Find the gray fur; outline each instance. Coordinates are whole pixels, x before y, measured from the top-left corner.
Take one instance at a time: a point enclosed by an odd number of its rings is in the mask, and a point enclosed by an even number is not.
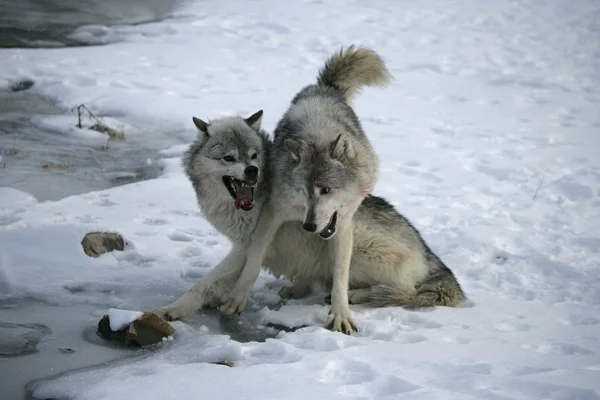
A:
[[[400,306],[410,308],[440,306],[457,306],[466,298],[452,271],[431,251],[416,228],[392,206],[379,196],[367,196],[354,215],[354,240],[349,281],[349,302],[375,307]],[[281,227],[267,253],[263,265],[277,277],[284,277],[293,282],[293,288],[284,288],[280,294],[290,298],[302,297],[310,293],[310,288],[316,285],[331,289],[333,272],[328,242],[316,240],[302,230],[298,223],[288,222]]]
[[[322,86],[334,87],[341,93],[344,98],[345,102],[349,104],[362,86],[386,86],[392,78],[387,69],[383,61],[376,53],[371,50],[359,47],[349,46],[346,50],[342,49],[328,60],[325,64],[324,68],[320,71],[318,79],[318,84]]]
[[[232,252],[204,278],[197,282],[191,290],[171,305],[154,311],[170,319],[183,318],[203,306],[222,304],[222,311],[241,311],[258,273],[256,269],[263,265],[278,277],[284,277],[293,282],[293,286],[284,287],[280,292],[281,297],[302,297],[309,294],[313,285],[335,288],[337,245],[334,240],[327,241],[303,229],[303,222],[317,216],[316,205],[326,197],[310,189],[313,180],[321,181],[344,193],[351,192],[348,198],[355,203],[354,209],[347,212],[344,229],[351,232],[349,270],[344,291],[350,290],[342,301],[376,306],[398,306],[413,307],[443,305],[456,306],[465,297],[453,274],[427,246],[416,229],[389,204],[376,196],[366,196],[372,189],[378,173],[378,160],[356,116],[347,103],[353,93],[358,92],[357,82],[383,82],[389,75],[382,63],[378,77],[366,76],[363,67],[357,76],[352,76],[351,63],[334,58],[326,63],[347,75],[345,79],[325,67],[319,78],[320,84],[308,86],[295,97],[290,108],[277,126],[273,151],[266,135],[260,134],[264,154],[270,154],[267,165],[261,164],[262,180],[255,191],[255,209],[249,212],[237,210],[228,203],[226,191],[217,198],[213,194],[224,186],[217,180],[207,180],[198,159],[206,151],[203,134],[186,154],[186,171],[195,188],[200,207],[212,224],[235,243]],[[208,128],[208,132],[229,131],[235,139],[223,138],[223,142],[242,148],[248,147],[243,135],[256,136],[238,116]],[[331,328],[351,333],[355,328],[348,313]],[[348,54],[350,58],[357,56],[352,47]],[[262,209],[259,219],[255,211]]]
[[[355,94],[364,86],[386,85],[391,77],[382,60],[374,51],[350,46],[329,58],[320,72],[316,84],[308,85],[296,95],[275,130],[272,156],[269,160],[273,184],[248,248],[246,263],[234,288],[224,300],[221,310],[225,315],[243,311],[268,249],[278,230],[285,222],[301,222],[304,229],[332,242],[328,248],[330,266],[333,270],[332,282],[332,303],[327,325],[330,329],[350,334],[356,330],[348,305],[348,284],[353,238],[352,218],[364,197],[373,190],[379,174],[379,160],[356,115],[349,103]]]
[[[241,116],[218,118],[208,123],[206,132],[199,127],[198,136],[184,155],[182,163],[195,191],[199,207],[207,220],[218,230],[232,241],[241,245],[248,241],[260,213],[261,208],[269,193],[268,162],[270,147],[270,138],[260,127],[260,121],[253,121],[254,127],[250,126]],[[259,168],[258,182],[254,191],[255,205],[251,211],[235,210],[233,199],[221,181],[224,175],[233,175],[239,179],[243,178],[242,171],[250,164]],[[221,160],[227,154],[235,157],[235,163],[227,163]],[[256,152],[258,158],[252,159],[250,155],[252,151]],[[197,117],[193,120],[198,127]]]

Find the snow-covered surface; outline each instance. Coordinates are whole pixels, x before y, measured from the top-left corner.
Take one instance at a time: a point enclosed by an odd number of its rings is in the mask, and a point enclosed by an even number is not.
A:
[[[1,50],[1,72],[8,80],[26,76],[36,80],[35,90],[64,104],[85,103],[132,126],[162,124],[193,133],[191,115],[206,118],[265,109],[264,127],[271,131],[297,89],[312,81],[325,58],[342,45],[357,43],[375,48],[385,59],[396,80],[390,88],[365,90],[354,105],[381,158],[382,172],[375,193],[388,199],[421,230],[429,244],[455,272],[474,306],[416,311],[351,307],[360,331],[352,338],[322,329],[327,310],[322,293],[278,307],[280,282],[262,273],[247,309],[258,314],[257,328],[273,333],[273,326],[304,327],[261,342],[240,343],[192,319],[175,323],[176,338],[134,363],[123,361],[58,377],[35,386],[35,398],[112,399],[194,399],[201,397],[225,399],[378,398],[488,400],[523,399],[600,400],[600,98],[600,3],[591,0],[578,2],[513,0],[485,2],[475,0],[411,2],[382,1],[259,1],[195,2],[177,11],[174,19],[138,26],[81,28],[77,34],[112,43],[106,46],[49,50]],[[25,194],[1,189],[0,289],[6,297],[32,297],[54,307],[96,306],[99,315],[108,308],[147,310],[174,300],[225,256],[231,245],[199,215],[191,187],[179,165],[184,146],[177,146],[160,153],[164,174],[157,179],[40,204]],[[88,259],[79,245],[84,233],[100,229],[121,232],[128,242],[126,250]],[[202,363],[223,360],[235,361],[235,369]]]
[[[130,310],[124,310],[112,308],[108,310],[108,316],[111,330],[116,331],[120,330],[126,327],[138,318],[143,315],[143,312]]]

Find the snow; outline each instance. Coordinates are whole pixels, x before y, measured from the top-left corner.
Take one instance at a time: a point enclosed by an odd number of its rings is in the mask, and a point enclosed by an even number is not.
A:
[[[234,2],[190,2],[171,18],[150,24],[82,27],[74,35],[108,45],[46,50],[1,49],[3,79],[31,78],[37,83],[32,89],[67,108],[81,103],[132,128],[132,135],[142,139],[146,128],[182,130],[188,143],[195,137],[191,116],[209,119],[233,113],[248,115],[264,108],[264,127],[270,132],[298,89],[313,81],[324,59],[341,46],[356,43],[372,47],[383,56],[396,80],[389,88],[364,90],[354,106],[381,159],[382,173],[374,193],[386,197],[419,228],[428,244],[454,271],[470,299],[469,307],[414,311],[351,307],[360,331],[351,338],[322,328],[327,311],[322,292],[281,305],[277,292],[283,283],[262,272],[245,313],[233,319],[207,312],[173,324],[178,333],[157,350],[127,359],[60,375],[33,385],[34,398],[111,399],[173,398],[268,399],[275,398],[501,400],[507,399],[600,400],[600,103],[599,2],[509,0],[488,3],[473,0],[413,2],[335,0],[330,2],[256,0],[251,4]],[[27,298],[41,301],[55,312],[76,307],[95,310],[80,322],[81,329],[96,322],[109,308],[146,311],[173,301],[224,257],[231,245],[205,221],[196,206],[193,191],[179,164],[185,145],[168,148],[158,154],[163,173],[159,178],[49,202],[38,202],[30,195],[2,187],[0,194],[0,295],[10,299]],[[88,231],[114,230],[126,237],[127,249],[92,259],[84,255],[79,242]],[[264,340],[234,341],[230,327],[241,322],[249,317]],[[39,118],[40,123],[60,129],[61,119]],[[233,369],[205,363],[224,360],[235,362]],[[50,349],[55,338],[41,341]]]
[[[110,323],[110,327],[112,331],[117,331],[123,329],[144,314],[143,312],[128,310],[121,310],[112,308],[108,310],[108,316]]]

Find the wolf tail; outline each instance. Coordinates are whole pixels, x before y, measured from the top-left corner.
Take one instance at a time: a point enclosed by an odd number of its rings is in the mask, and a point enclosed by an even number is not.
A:
[[[372,286],[371,294],[367,304],[372,307],[385,307],[398,306],[412,309],[417,308],[439,306],[457,307],[466,297],[459,283],[449,269],[446,269],[430,275],[427,279],[417,286],[415,293],[407,293],[401,289],[396,287],[384,285]]]
[[[352,45],[345,49],[343,48],[327,60],[324,66],[320,71],[317,81],[319,85],[331,86],[339,90],[342,94],[346,102],[350,103],[363,86],[378,86],[383,87],[390,83],[392,77],[380,56],[374,51],[366,48],[358,47]]]

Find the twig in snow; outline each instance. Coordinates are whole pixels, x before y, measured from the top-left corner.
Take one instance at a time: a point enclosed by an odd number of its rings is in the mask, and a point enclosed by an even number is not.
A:
[[[101,133],[105,133],[110,139],[117,140],[124,140],[125,136],[124,131],[122,126],[115,130],[109,127],[100,119],[94,115],[88,107],[82,104],[72,109],[77,109],[78,124],[75,126],[81,129],[82,127],[82,116],[84,112],[87,112],[89,119],[94,121],[94,123],[89,129],[97,131]]]
[[[540,181],[540,182],[533,196],[532,200],[535,200],[537,196],[539,191],[543,184],[545,180],[545,175]]]

